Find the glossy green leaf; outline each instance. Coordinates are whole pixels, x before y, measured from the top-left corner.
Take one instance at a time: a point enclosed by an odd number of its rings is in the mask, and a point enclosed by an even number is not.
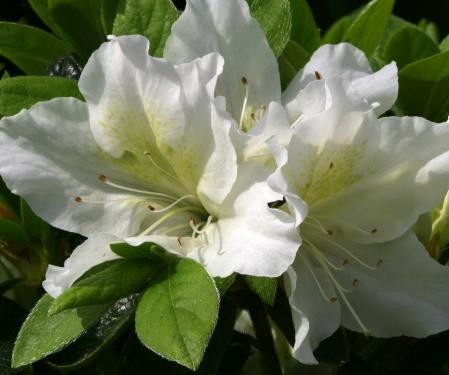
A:
[[[260,277],[245,275],[244,279],[249,288],[256,294],[257,294],[264,303],[270,306],[272,306],[275,300],[276,293],[277,289],[277,278]]]
[[[30,242],[30,238],[22,226],[14,221],[2,219],[0,219],[0,241],[12,241],[26,244]]]
[[[396,61],[399,70],[406,65],[415,61],[431,56],[440,52],[438,45],[434,41],[418,28],[412,27],[405,27],[407,28],[402,28],[394,32],[388,40],[384,49],[384,56],[387,61]]]
[[[296,75],[304,66],[309,60],[311,55],[300,45],[293,41],[289,41],[282,54],[278,60],[282,88],[285,89],[291,81]]]
[[[166,258],[170,258],[170,254],[158,245],[150,242],[146,242],[138,246],[133,246],[126,243],[116,243],[110,244],[111,250],[118,255],[124,258],[147,258],[151,259],[155,261],[162,260]]]
[[[78,368],[82,366],[95,357],[122,332],[131,323],[133,315],[137,305],[138,295],[132,295],[118,301],[104,314],[100,318],[98,322],[84,333],[81,337],[64,349],[48,358],[52,366],[62,370],[70,370]]]
[[[404,67],[399,73],[399,85],[398,106],[406,115],[416,115],[424,117],[430,120],[438,122],[447,120],[447,115],[449,111],[449,50],[412,63]]]
[[[449,35],[445,37],[442,42],[441,41],[439,48],[440,46],[441,51],[448,51],[449,49]]]
[[[323,38],[323,44],[334,44],[342,42],[347,31],[352,24],[355,19],[351,16],[346,16],[339,19],[328,29]]]
[[[18,113],[21,109],[30,107],[37,102],[51,99],[55,97],[75,97],[82,100],[82,96],[79,90],[76,81],[64,78],[56,77],[25,76],[21,77],[15,77],[0,81],[0,115],[10,116]]]
[[[311,10],[306,0],[290,0],[292,25],[290,35],[290,41],[293,41],[301,46],[310,53],[312,53],[320,46],[320,31],[316,24]]]
[[[51,34],[37,28],[22,24],[6,22],[0,22],[0,55],[4,56],[10,60],[27,74],[45,74],[47,67],[55,61],[57,57],[68,54],[69,50],[60,40]]]
[[[35,12],[39,17],[49,28],[52,32],[63,40],[65,40],[66,35],[61,29],[55,21],[50,13],[49,2],[48,0],[28,0],[28,1]]]
[[[106,39],[101,22],[101,0],[48,0],[48,6],[51,16],[54,21],[63,32],[65,39],[73,48],[83,60],[87,60],[91,53],[99,47],[102,42],[106,41]]]
[[[114,35],[121,35],[140,34],[146,36],[150,41],[150,53],[154,56],[162,56],[166,40],[170,34],[172,25],[178,17],[178,12],[170,0],[119,0],[117,15],[114,21],[113,30]]]
[[[63,311],[53,316],[48,316],[48,311],[54,300],[54,299],[45,294],[37,303],[28,316],[20,331],[15,344],[12,360],[12,367],[18,367],[23,366],[34,362],[60,350],[72,342],[81,335],[96,322],[105,311],[109,308],[111,304],[96,305]]]
[[[138,306],[136,314],[136,331],[139,338],[145,345],[155,352],[168,359],[172,360],[193,370],[197,369],[200,364],[216,323],[219,304],[219,295],[212,279],[201,265],[189,259],[182,259],[176,262],[170,262],[159,274],[145,292]]]
[[[101,7],[100,11],[101,15],[101,21],[104,33],[107,35],[111,34],[112,32],[114,20],[117,13],[119,0],[101,0]]]
[[[157,270],[158,264],[150,262],[145,259],[118,259],[103,264],[98,272],[91,271],[88,276],[82,278],[71,287],[63,292],[53,303],[48,313],[52,315],[67,309],[84,306],[93,305],[116,301],[121,298],[129,295],[139,290]]]
[[[382,39],[388,23],[394,4],[394,0],[372,0],[360,13],[345,33],[343,40],[352,44],[364,51],[367,56],[371,56]]]
[[[225,294],[235,281],[237,274],[234,273],[224,278],[218,277],[214,277],[215,284],[221,296]]]
[[[291,16],[292,12],[289,0],[247,0],[252,16],[256,19],[263,30],[272,49],[277,57],[281,54],[290,38],[290,35],[292,27]]]

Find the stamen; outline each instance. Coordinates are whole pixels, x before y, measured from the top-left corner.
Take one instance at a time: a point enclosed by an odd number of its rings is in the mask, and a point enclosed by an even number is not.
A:
[[[155,213],[159,213],[164,212],[172,208],[178,204],[182,201],[189,198],[195,198],[195,196],[188,194],[189,195],[185,195],[179,198],[169,205],[161,209],[156,210],[152,210],[154,214]]]
[[[185,206],[187,207],[183,207],[170,211],[157,220],[141,233],[140,232],[139,236],[145,235],[149,233],[155,229],[161,224],[170,218],[175,215],[183,212],[194,211],[199,212],[201,215],[204,211],[199,208],[194,206]]]
[[[247,81],[246,77],[242,77],[241,81],[244,86],[245,90],[245,94],[242,106],[242,108],[239,123],[239,129],[242,130],[244,119],[246,109],[249,93],[248,81]]]
[[[318,258],[317,260],[319,261],[323,268],[326,272],[334,285],[348,309],[350,311],[354,318],[361,328],[365,335],[369,335],[370,333],[366,326],[363,323],[358,315],[353,308],[351,304],[347,298],[345,294],[345,291],[347,294],[348,290],[344,288],[343,288],[335,278],[332,273],[327,266],[325,262],[324,262]]]
[[[292,123],[291,128],[294,128],[292,129],[296,128],[297,125],[303,120],[304,116],[304,114],[302,114]]]
[[[320,292],[324,299],[330,302],[336,302],[336,297],[329,297],[325,292],[318,278],[313,270],[313,268],[310,264],[306,257],[307,256],[304,256],[302,257],[306,266],[310,272]]]
[[[345,269],[342,267],[337,266],[330,261],[323,253],[323,252],[318,249],[314,244],[309,241],[304,239],[304,243],[308,245],[311,248],[308,250],[312,251],[313,255],[320,258],[324,261],[333,269],[337,271],[341,271]]]
[[[178,237],[177,240],[178,243],[180,247],[182,247],[181,238],[182,237]]]
[[[74,200],[76,203],[80,203],[83,202],[82,198],[78,196],[74,198]]]
[[[155,192],[133,188],[128,187],[115,183],[111,182],[106,176],[102,174],[98,178],[103,182],[108,185],[118,189],[130,192],[151,196],[158,197],[170,200],[175,200],[178,198],[164,193]]]
[[[336,246],[343,251],[362,266],[371,270],[376,270],[376,268],[367,264],[355,255],[349,250],[340,244],[335,241],[330,239],[327,237],[323,237],[323,239]]]
[[[147,206],[150,211],[155,211],[155,207],[150,204],[147,205]]]
[[[164,235],[166,235],[172,232],[176,232],[178,230],[182,229],[186,229],[190,228],[190,225],[188,224],[183,224],[179,225],[169,228],[162,233]]]
[[[169,177],[177,181],[179,179],[163,168],[158,165],[153,158],[150,152],[148,151],[144,151],[144,155],[147,156],[151,163],[160,171]]]
[[[371,230],[370,233],[373,234],[377,233],[379,231],[375,228]]]
[[[383,266],[384,262],[381,258],[376,264],[377,267],[379,268]]]
[[[359,280],[358,279],[354,279],[352,283],[353,287],[356,288],[359,284]]]
[[[316,223],[316,225],[307,221],[307,220],[302,223],[308,225],[309,225],[318,229],[324,234],[329,235],[333,235],[334,232],[330,229],[326,229],[321,223],[320,221],[315,218],[311,216],[307,217],[312,220]]]
[[[314,74],[315,74],[315,78],[318,80],[321,80],[322,78],[321,74],[317,71],[315,71]]]
[[[329,165],[329,169],[332,169],[334,167],[334,163],[332,161]]]
[[[349,261],[346,259],[344,259],[342,263],[343,268],[344,267],[348,265],[346,264],[349,264]]]
[[[377,229],[369,231],[367,231],[363,229],[349,223],[339,221],[339,220],[329,217],[318,215],[314,216],[317,218],[321,218],[327,220],[332,221],[338,224],[352,228],[357,231],[361,232],[361,233],[370,235],[371,234],[377,233]]]

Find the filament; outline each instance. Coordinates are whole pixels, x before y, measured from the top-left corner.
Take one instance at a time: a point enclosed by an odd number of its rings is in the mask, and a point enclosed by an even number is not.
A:
[[[328,296],[325,292],[318,278],[313,270],[313,268],[310,264],[305,255],[301,258],[303,259],[306,266],[310,272],[320,292],[324,299],[330,302],[334,300]]]
[[[239,128],[241,131],[243,127],[243,123],[245,115],[247,103],[248,102],[249,90],[247,79],[244,77],[241,79],[245,89],[245,94],[242,106],[242,108],[239,123]]]
[[[177,177],[173,175],[158,165],[154,160],[150,152],[145,150],[144,155],[147,156],[151,163],[160,171],[169,177],[175,180],[177,180]]]

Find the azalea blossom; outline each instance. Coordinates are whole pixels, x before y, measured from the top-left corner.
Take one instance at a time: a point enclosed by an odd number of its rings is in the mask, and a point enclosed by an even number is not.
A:
[[[141,36],[123,36],[105,43],[91,56],[81,75],[79,87],[87,102],[71,98],[58,98],[38,104],[0,122],[0,173],[11,190],[25,198],[36,213],[55,227],[82,234],[89,240],[74,252],[63,268],[50,266],[44,286],[51,295],[57,296],[85,271],[96,264],[115,257],[109,249],[109,242],[126,241],[134,245],[144,242],[153,242],[180,256],[194,259],[202,263],[213,276],[226,276],[234,272],[262,276],[277,276],[283,273],[294,259],[299,242],[293,220],[287,213],[267,207],[269,202],[280,199],[280,195],[269,188],[266,181],[271,171],[250,161],[239,163],[230,136],[231,120],[228,114],[215,105],[214,94],[217,78],[222,73],[223,59],[214,52],[184,64],[174,65],[163,59],[148,56],[149,41]]]
[[[361,97],[370,105],[375,108],[375,113],[379,115],[391,107],[397,97],[397,69],[394,62],[373,73],[368,61],[362,51],[347,43],[335,45],[324,45],[317,50],[302,70],[298,72],[285,91],[281,93],[280,75],[276,57],[270,47],[264,33],[256,21],[251,16],[247,2],[243,0],[188,0],[185,11],[174,24],[164,50],[164,56],[173,63],[184,63],[213,52],[219,53],[224,59],[223,73],[218,77],[215,95],[226,99],[222,106],[232,115],[234,122],[232,129],[233,140],[236,145],[239,158],[253,160],[257,157],[265,157],[270,155],[265,143],[275,135],[279,143],[286,145],[291,137],[292,131],[300,122],[321,112],[331,105],[331,98],[324,85],[318,84],[316,81],[340,77],[344,82],[349,97],[356,101]]]
[[[424,337],[449,328],[449,302],[448,298],[449,270],[432,259],[411,230],[419,215],[431,211],[443,198],[449,185],[449,127],[445,124],[436,124],[419,117],[387,117],[378,119],[372,108],[363,99],[357,104],[342,79],[335,78],[321,83],[332,96],[332,106],[311,119],[303,121],[295,130],[287,149],[273,148],[279,167],[270,179],[273,188],[285,196],[289,210],[299,218],[298,223],[303,243],[294,262],[285,279],[296,329],[295,357],[305,363],[316,363],[313,351],[321,341],[331,335],[341,324],[350,329],[379,337],[404,336]],[[304,210],[308,210],[307,218],[303,222]]]

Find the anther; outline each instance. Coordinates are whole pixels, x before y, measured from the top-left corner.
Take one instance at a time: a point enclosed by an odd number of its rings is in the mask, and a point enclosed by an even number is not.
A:
[[[189,220],[190,223],[195,226],[196,225],[196,221],[194,217],[191,217]]]
[[[371,230],[370,233],[373,234],[377,233],[379,231],[375,228]]]
[[[333,297],[328,300],[332,303],[338,302],[337,301],[337,297]]]
[[[152,154],[148,151],[146,150],[142,153],[146,156],[150,156]]]
[[[98,177],[100,181],[105,182],[107,181],[107,177],[106,176],[102,174],[103,175],[99,175],[99,177]]]
[[[345,265],[349,264],[349,262],[346,258],[344,261],[343,259],[342,266],[347,266]]]
[[[332,169],[334,167],[334,163],[332,161],[329,165],[329,169]]]
[[[241,80],[241,81],[243,85],[247,85],[248,83],[248,81],[246,77],[242,77]]]
[[[255,122],[256,118],[255,113],[251,113],[251,117],[253,121],[254,120]]]
[[[352,283],[353,287],[356,288],[358,286],[359,282],[359,280],[358,279],[354,279]]]
[[[317,71],[315,71],[314,74],[315,74],[315,78],[318,80],[321,80],[322,78],[321,74]]]
[[[326,233],[329,235],[333,235],[334,233],[332,229],[326,229]]]
[[[180,236],[179,238],[178,236],[177,241],[180,247],[181,246],[182,248],[181,238]]]
[[[148,204],[147,207],[150,211],[155,211],[155,207],[150,204]]]
[[[384,262],[381,258],[380,261],[379,259],[377,263],[376,264],[378,268],[379,266],[379,268],[383,266]]]
[[[82,198],[78,196],[74,198],[75,202],[80,203],[82,202]]]

